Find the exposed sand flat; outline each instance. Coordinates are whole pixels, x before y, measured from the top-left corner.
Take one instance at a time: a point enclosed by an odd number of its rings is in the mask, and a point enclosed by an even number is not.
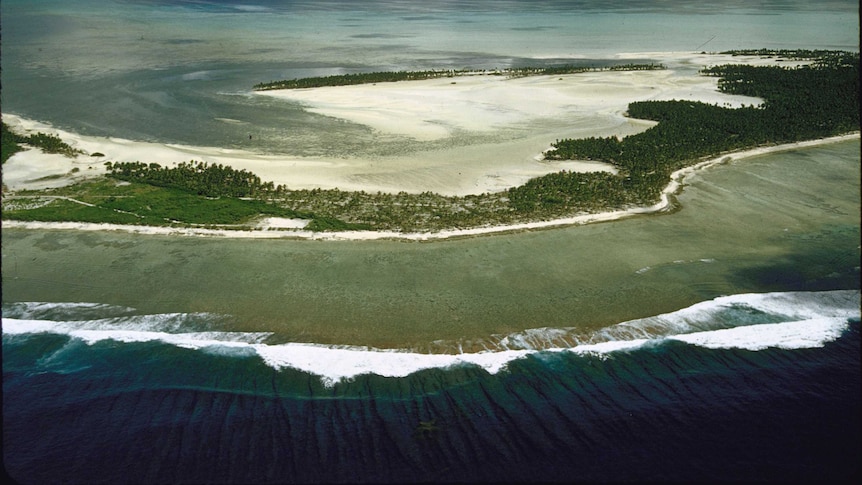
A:
[[[7,190],[40,189],[65,186],[88,177],[105,174],[104,161],[157,163],[167,166],[191,160],[221,164],[253,172],[263,180],[285,185],[292,189],[337,188],[341,190],[396,193],[402,191],[413,193],[430,191],[446,195],[463,195],[499,191],[522,184],[531,178],[562,170],[581,171],[615,171],[614,167],[604,163],[580,161],[542,162],[542,152],[550,147],[548,136],[537,135],[528,139],[496,144],[490,153],[486,144],[422,152],[401,156],[370,159],[352,158],[317,158],[265,155],[243,150],[141,142],[114,138],[85,136],[54,128],[47,124],[4,113],[2,119],[16,131],[26,134],[43,132],[57,135],[70,145],[86,153],[75,158],[43,153],[36,148],[14,154],[3,166],[3,183]],[[638,126],[648,123],[626,119],[624,133],[642,131]],[[615,134],[619,130],[599,131],[604,136]],[[88,156],[95,153],[105,154],[98,157]]]
[[[659,99],[690,99],[736,107],[745,104],[759,104],[761,99],[723,94],[716,90],[717,78],[698,76],[679,76],[671,69],[654,71],[606,71],[548,76],[535,76],[518,78],[490,75],[465,76],[417,81],[299,89],[262,91],[257,94],[298,102],[313,112],[370,126],[382,132],[408,136],[422,141],[448,137],[458,130],[473,131],[490,131],[531,122],[543,118],[566,119],[573,116],[590,114],[609,116],[608,125],[625,123],[623,116],[629,102]]]
[[[567,137],[625,136],[645,130],[654,123],[623,116],[629,102],[641,100],[690,99],[730,106],[760,103],[759,99],[718,93],[715,78],[696,75],[696,68],[723,63],[776,63],[774,59],[683,53],[620,54],[619,58],[658,60],[670,69],[661,71],[606,71],[554,76],[540,76],[510,79],[505,76],[481,75],[418,81],[296,90],[265,91],[258,94],[304,105],[310,111],[370,126],[384,135],[406,136],[419,140],[446,140],[464,133],[488,134],[494,141],[423,150],[419,149],[402,155],[362,158],[346,152],[342,158],[317,158],[286,155],[272,156],[241,150],[138,142],[114,138],[89,137],[63,131],[42,123],[6,114],[2,119],[20,132],[52,132],[88,154],[103,153],[104,157],[81,156],[73,159],[32,150],[16,154],[4,166],[3,181],[8,190],[61,186],[104,171],[104,161],[170,164],[191,160],[218,163],[253,172],[265,180],[294,189],[314,188],[416,193],[430,191],[446,195],[463,195],[499,191],[522,184],[531,178],[565,169],[575,171],[615,171],[611,165],[597,163],[541,161],[542,153],[555,139]]]

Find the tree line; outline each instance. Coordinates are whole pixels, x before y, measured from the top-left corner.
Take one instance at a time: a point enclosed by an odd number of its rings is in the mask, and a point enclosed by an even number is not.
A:
[[[83,153],[81,150],[76,149],[64,142],[57,136],[41,132],[31,135],[20,135],[10,130],[8,126],[4,122],[0,122],[0,156],[0,163],[5,163],[12,155],[24,149],[19,145],[24,144],[39,148],[44,152],[61,154],[70,157]]]
[[[719,77],[718,88],[722,92],[763,98],[764,104],[733,109],[694,101],[648,101],[629,103],[628,115],[635,118],[657,121],[658,125],[620,140],[614,137],[557,140],[546,155],[549,160],[583,159],[607,162],[621,169],[617,179],[608,179],[605,184],[594,185],[594,174],[554,173],[532,180],[526,185],[509,190],[511,199],[517,200],[520,208],[547,210],[555,205],[567,205],[571,210],[580,207],[577,197],[570,196],[591,187],[590,192],[612,204],[634,201],[640,204],[654,204],[673,171],[719,153],[763,145],[787,143],[836,135],[859,130],[859,56],[851,53],[839,55],[830,50],[827,60],[817,59],[812,64],[797,67],[725,65],[704,69],[701,74]],[[572,192],[566,192],[566,187],[578,187]]]
[[[521,77],[535,75],[557,75],[606,70],[620,71],[629,70],[654,70],[665,69],[664,65],[655,63],[643,64],[629,63],[602,67],[574,66],[570,65],[551,67],[527,67],[488,71],[484,70],[479,71],[470,69],[445,70],[404,71],[357,73],[335,75],[320,77],[312,77],[268,82],[255,84],[252,88],[257,91],[353,85],[403,81],[432,79],[470,75],[508,75],[514,77]]]
[[[778,57],[780,61],[784,59],[791,60],[809,60],[813,61],[815,65],[847,65],[852,64],[854,59],[858,59],[858,53],[836,50],[785,49],[741,49],[725,51],[719,53],[724,55],[741,56]]]
[[[203,162],[192,161],[180,163],[174,167],[163,167],[156,163],[129,162],[105,163],[109,176],[119,180],[142,183],[158,186],[176,188],[189,192],[208,197],[254,197],[272,192],[277,189],[272,182],[262,182],[260,177],[244,169],[238,170],[219,164],[210,164]]]

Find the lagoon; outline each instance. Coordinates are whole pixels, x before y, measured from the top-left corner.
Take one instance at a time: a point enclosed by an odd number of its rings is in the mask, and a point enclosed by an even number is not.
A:
[[[762,156],[712,168],[688,177],[675,212],[597,224],[436,242],[241,240],[65,231],[3,230],[3,301],[94,301],[134,307],[146,312],[208,312],[232,316],[229,329],[248,331],[274,331],[282,341],[451,351],[458,346],[493,349],[499,339],[510,333],[538,327],[574,327],[584,332],[622,321],[675,310],[722,295],[751,292],[858,288],[859,254],[859,142],[847,142]]]

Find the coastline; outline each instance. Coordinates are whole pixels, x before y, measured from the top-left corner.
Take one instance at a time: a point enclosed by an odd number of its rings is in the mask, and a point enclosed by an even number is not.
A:
[[[692,100],[734,108],[763,102],[758,98],[724,93],[718,90],[716,77],[699,75],[701,68],[727,60],[728,55],[673,52],[624,55],[659,60],[670,67],[666,71],[600,72],[507,79],[493,76],[468,76],[455,82],[445,79],[259,92],[277,102],[300,103],[306,111],[367,127],[382,136],[413,140],[416,147],[396,156],[358,155],[346,149],[344,158],[273,155],[242,149],[155,143],[80,135],[15,115],[2,116],[12,128],[31,133],[41,129],[58,136],[84,155],[72,159],[31,149],[12,156],[3,166],[3,197],[14,198],[19,190],[59,188],[106,173],[105,162],[136,162],[143,160],[168,166],[188,159],[250,171],[262,179],[294,190],[311,189],[376,192],[393,194],[430,192],[446,196],[466,196],[504,191],[541,176],[566,170],[573,172],[616,172],[614,165],[582,160],[545,161],[541,155],[562,125],[571,137],[612,136],[620,138],[646,130],[656,122],[629,118],[626,109],[634,101]],[[318,232],[307,230],[308,220],[262,217],[237,225],[200,224],[189,227],[165,227],[91,223],[2,221],[3,228],[115,231],[142,234],[208,237],[325,240],[381,240],[432,241],[603,222],[669,210],[685,176],[708,166],[763,154],[858,138],[857,132],[847,135],[774,146],[763,146],[726,153],[674,172],[654,205],[591,213],[583,212],[564,218],[507,224],[476,220],[481,225],[460,229],[421,229],[417,232],[374,230]],[[515,125],[530,133],[516,140],[460,144],[457,133],[492,133],[499,137]],[[776,59],[753,56],[733,57],[734,64],[775,65]],[[450,147],[438,150],[422,144],[422,140],[446,140]],[[536,120],[550,115],[554,122]],[[799,66],[807,61],[792,61]]]
[[[857,132],[838,136],[726,153],[719,156],[673,172],[669,183],[662,192],[660,201],[652,206],[580,215],[565,218],[507,225],[489,226],[424,233],[403,233],[392,231],[356,231],[320,232],[297,230],[290,225],[271,220],[259,225],[253,230],[240,230],[193,228],[179,228],[69,222],[44,222],[2,221],[2,228],[95,231],[119,231],[136,234],[177,236],[264,239],[341,240],[382,240],[429,241],[567,226],[613,221],[637,215],[657,213],[666,210],[670,205],[670,196],[682,191],[684,178],[691,173],[716,165],[772,153],[859,139],[861,134]]]
[[[732,57],[727,55],[668,52],[641,54],[638,58],[658,58],[668,69],[657,71],[608,71],[508,79],[502,76],[465,76],[452,85],[449,79],[358,85],[323,88],[251,92],[247,95],[288,107],[302,106],[303,111],[369,130],[373,139],[394,151],[383,154],[350,151],[314,155],[266,151],[268,141],[257,135],[253,144],[236,146],[163,143],[79,134],[16,114],[3,113],[3,122],[23,134],[50,133],[87,154],[74,159],[29,150],[13,155],[3,166],[3,183],[9,190],[50,188],[104,173],[104,161],[158,163],[164,166],[193,160],[248,170],[264,180],[296,190],[312,189],[417,194],[428,191],[446,196],[464,196],[503,191],[541,176],[565,170],[573,172],[616,171],[614,165],[580,160],[542,161],[542,154],[554,139],[616,136],[621,138],[645,131],[656,122],[631,118],[624,114],[632,101],[690,100],[730,107],[761,104],[760,98],[722,93],[717,88],[717,78],[696,74],[700,68],[732,61],[739,64],[768,65],[777,61],[754,56]],[[224,123],[238,120],[213,118]]]

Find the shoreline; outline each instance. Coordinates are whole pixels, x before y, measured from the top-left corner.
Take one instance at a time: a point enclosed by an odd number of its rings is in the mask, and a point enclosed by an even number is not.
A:
[[[466,76],[453,85],[448,79],[357,85],[326,88],[248,92],[248,96],[270,97],[268,102],[328,118],[327,128],[344,135],[341,125],[367,130],[367,142],[378,147],[370,151],[361,143],[329,151],[275,148],[289,130],[257,136],[251,141],[166,143],[75,133],[19,114],[3,113],[3,120],[13,129],[28,135],[44,130],[89,155],[72,159],[31,150],[14,154],[4,166],[3,181],[8,190],[52,188],[104,172],[104,161],[157,163],[166,166],[192,160],[248,170],[264,180],[296,190],[332,190],[419,194],[427,191],[446,196],[464,196],[503,191],[537,177],[565,170],[576,172],[615,171],[613,165],[595,162],[539,160],[553,139],[615,136],[621,138],[645,131],[656,123],[624,116],[629,104],[637,101],[683,99],[730,107],[761,104],[762,99],[719,92],[716,78],[698,74],[700,68],[731,61],[729,55],[670,52],[660,56],[669,69],[658,71],[612,71],[509,79],[501,76]],[[255,130],[251,115],[246,121],[216,116],[216,123],[252,123],[233,131],[243,140]],[[776,60],[753,57],[733,58],[734,63],[761,65],[776,64]],[[301,138],[298,147],[317,141]]]
[[[573,216],[559,219],[505,225],[445,230],[437,232],[417,233],[404,233],[392,231],[355,231],[321,232],[295,230],[271,223],[261,225],[251,230],[180,228],[73,222],[35,222],[2,220],[2,227],[40,230],[119,231],[134,234],[159,235],[194,237],[222,237],[226,238],[318,240],[332,241],[345,240],[376,240],[431,241],[514,232],[518,231],[570,226],[612,221],[632,216],[662,212],[670,206],[670,197],[682,190],[684,177],[692,173],[716,165],[767,154],[841,142],[860,138],[860,132],[849,134],[772,146],[768,146],[727,153],[678,170],[671,174],[671,181],[662,191],[660,201],[651,206]]]

